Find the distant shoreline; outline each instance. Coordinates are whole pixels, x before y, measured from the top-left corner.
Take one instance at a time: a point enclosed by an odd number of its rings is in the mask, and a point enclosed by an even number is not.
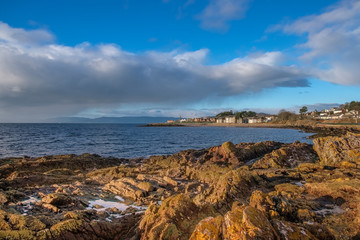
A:
[[[274,128],[291,129],[295,129],[310,133],[315,133],[308,138],[314,138],[326,136],[339,136],[345,134],[348,132],[360,133],[360,125],[348,124],[325,124],[321,123],[315,124],[288,124],[266,123],[253,123],[249,124],[229,123],[153,123],[149,124],[143,125],[143,127],[228,127],[251,128]]]

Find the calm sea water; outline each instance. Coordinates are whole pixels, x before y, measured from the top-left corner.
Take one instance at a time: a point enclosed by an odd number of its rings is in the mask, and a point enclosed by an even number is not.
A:
[[[277,141],[287,143],[298,140],[302,142],[312,143],[312,141],[306,138],[310,134],[291,129],[253,128],[217,127],[140,127],[134,124],[0,124],[0,158],[9,157],[21,157],[25,155],[34,157],[39,156],[61,154],[71,154],[93,153],[105,156],[109,156],[131,158],[162,154],[170,154],[187,149],[200,149],[209,147],[219,145],[226,141],[232,141],[233,143],[248,142],[257,142],[269,140]]]

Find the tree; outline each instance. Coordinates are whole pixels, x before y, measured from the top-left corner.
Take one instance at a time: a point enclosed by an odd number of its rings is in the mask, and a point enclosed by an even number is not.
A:
[[[256,117],[257,113],[252,111],[240,111],[242,112],[238,112],[237,111],[236,116],[237,119],[247,117]]]
[[[280,111],[277,116],[278,118],[278,120],[283,121],[296,121],[298,117],[296,114],[285,110],[280,110]]]
[[[360,108],[360,102],[359,102],[354,101],[350,102],[349,106],[349,110],[354,110],[356,113],[355,117],[356,119],[356,123],[358,123]]]
[[[305,114],[308,110],[309,109],[305,106],[303,106],[299,111],[300,114]]]
[[[223,117],[230,116],[234,115],[231,109],[230,111],[228,111],[222,112],[216,115],[217,118]]]

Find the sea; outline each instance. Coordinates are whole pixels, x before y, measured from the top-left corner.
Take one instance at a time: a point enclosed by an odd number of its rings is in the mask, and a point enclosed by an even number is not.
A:
[[[313,134],[293,129],[263,128],[221,127],[144,127],[138,124],[9,124],[0,124],[0,158],[13,157],[21,157],[25,156],[36,157],[47,155],[92,153],[107,157],[110,156],[121,158],[129,158],[148,157],[152,155],[166,155],[189,149],[201,149],[219,145],[226,141],[230,141],[236,144],[242,142],[258,142],[270,140],[286,143],[297,141],[312,144],[312,140],[306,138]]]

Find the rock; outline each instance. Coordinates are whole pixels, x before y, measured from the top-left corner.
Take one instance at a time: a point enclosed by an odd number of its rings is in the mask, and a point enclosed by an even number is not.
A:
[[[189,239],[198,222],[208,216],[214,215],[214,212],[212,208],[208,206],[199,207],[190,199],[188,195],[180,194],[168,198],[161,203],[161,207],[156,204],[150,205],[146,211],[144,216],[139,224],[139,228],[142,240],[173,239]]]
[[[22,231],[16,230],[8,230],[4,231],[0,231],[0,239],[4,239],[19,240],[31,240],[36,239],[34,235],[35,234],[33,231],[27,230],[20,230]]]
[[[185,193],[189,193],[194,191],[197,190],[197,191],[199,190],[198,187],[199,189],[200,186],[200,191],[199,192],[201,191],[201,187],[198,183],[194,182],[192,183],[190,183],[186,184],[185,189]]]
[[[210,148],[208,153],[203,157],[206,158],[210,158],[210,161],[214,162],[233,163],[237,164],[240,162],[239,161],[236,155],[237,154],[237,150],[234,144],[230,142],[225,142],[219,147],[214,147]]]
[[[298,219],[302,220],[303,221],[313,221],[313,220],[315,216],[314,212],[308,209],[298,209],[297,211],[297,215]]]
[[[39,231],[43,229],[45,229],[46,225],[36,218],[31,216],[24,216],[15,214],[12,214],[8,215],[8,221],[11,225],[13,230],[22,230]]]
[[[94,203],[93,208],[98,209],[105,208],[103,206],[96,204],[95,205]]]
[[[102,219],[104,219],[108,217],[109,217],[109,213],[108,213],[105,211],[97,211],[96,214],[96,216]]]
[[[310,173],[318,171],[322,169],[323,168],[319,165],[314,163],[301,163],[303,164],[299,164],[296,169],[300,172]]]
[[[205,201],[210,203],[215,204],[220,208],[226,206],[230,207],[232,202],[235,200],[242,200],[245,202],[250,196],[252,191],[252,187],[257,185],[259,182],[263,181],[256,172],[244,170],[240,169],[233,170],[222,176],[218,179],[216,184],[211,194],[211,195],[205,197]]]
[[[320,158],[320,164],[327,166],[341,167],[342,162],[347,161],[345,162],[356,164],[357,167],[360,167],[360,134],[348,133],[342,137],[326,137],[318,138],[314,139],[314,149],[318,154]]]
[[[291,198],[294,196],[301,194],[305,191],[304,187],[300,187],[294,184],[286,183],[282,184],[279,184],[275,186],[275,190],[279,192],[281,195],[286,196],[289,198]]]
[[[268,215],[270,210],[274,209],[275,204],[269,196],[261,191],[257,190],[255,191],[253,191],[250,198],[250,203],[249,205],[261,211],[265,214]]]
[[[4,231],[11,230],[11,228],[7,221],[3,220],[5,219],[0,219],[0,232]]]
[[[123,212],[119,209],[115,207],[111,208],[107,208],[106,211],[112,214],[119,214]]]
[[[223,218],[222,216],[218,216],[216,217],[209,217],[202,220],[198,223],[196,227],[189,240],[221,240],[222,238],[222,233],[221,229],[223,222]]]
[[[144,182],[140,182],[137,186],[139,186],[137,187],[146,192],[148,192],[154,191],[155,188],[153,187],[151,183],[143,181]]]
[[[120,178],[122,179],[113,180],[109,183],[104,186],[103,190],[112,192],[123,197],[133,199],[131,200],[136,200],[140,197],[145,196],[145,192],[137,187],[139,183],[135,180],[131,178]]]
[[[50,228],[49,232],[45,233],[45,239],[78,239],[91,240],[100,239],[98,240],[114,239],[118,240],[123,239],[129,239],[136,235],[135,230],[140,217],[135,215],[136,216],[124,216],[121,222],[117,223],[111,223],[103,221],[90,221],[70,219],[60,222],[54,225]]]
[[[226,239],[277,239],[277,235],[270,222],[261,211],[257,209],[250,206],[239,206],[241,207],[236,207],[229,212],[225,214],[224,218],[223,227],[223,238]]]
[[[312,221],[308,221],[304,223],[304,227],[312,234],[317,238],[320,239],[331,240],[335,240],[335,238],[331,232],[329,230],[324,224],[320,224]]]
[[[42,202],[45,203],[50,204],[56,207],[64,207],[69,205],[75,202],[75,201],[73,198],[66,194],[62,193],[52,193],[50,194],[49,194],[43,198],[42,197]]]
[[[288,222],[275,219],[271,221],[274,227],[280,236],[281,239],[288,240],[316,240],[317,238],[311,234],[308,230],[293,223]]]
[[[217,163],[228,163],[234,165],[232,166],[237,166],[241,165],[245,162],[259,157],[279,147],[282,144],[274,142],[268,141],[267,142],[255,143],[239,144],[235,146],[232,142],[224,142],[221,146],[215,147],[210,148],[208,152],[204,156],[205,161],[209,161]]]
[[[345,179],[339,178],[321,182],[307,183],[304,185],[307,192],[313,197],[317,198],[321,206],[317,207],[317,211],[314,213],[319,213],[323,218],[327,219],[326,215],[331,215],[331,220],[327,221],[326,226],[337,239],[343,236],[358,236],[360,233],[360,229],[358,228],[360,221],[360,180],[356,178],[354,179]],[[321,201],[325,201],[322,205]],[[320,213],[325,212],[325,215]],[[342,210],[346,208],[346,211]]]
[[[45,203],[43,203],[42,206],[43,208],[48,209],[48,210],[53,212],[55,213],[60,212],[60,209],[57,207],[51,204]]]
[[[174,180],[169,177],[165,176],[163,178],[165,182],[167,182],[169,185],[176,186],[178,185],[177,181]]]
[[[0,205],[2,205],[8,202],[8,200],[6,194],[0,191]]]
[[[308,162],[314,162],[317,158],[317,156],[313,149],[311,145],[305,143],[295,142],[297,143],[288,144],[284,146],[279,149],[273,151],[254,163],[251,168],[257,169],[280,168],[278,169],[285,168],[293,168],[301,163]]]

